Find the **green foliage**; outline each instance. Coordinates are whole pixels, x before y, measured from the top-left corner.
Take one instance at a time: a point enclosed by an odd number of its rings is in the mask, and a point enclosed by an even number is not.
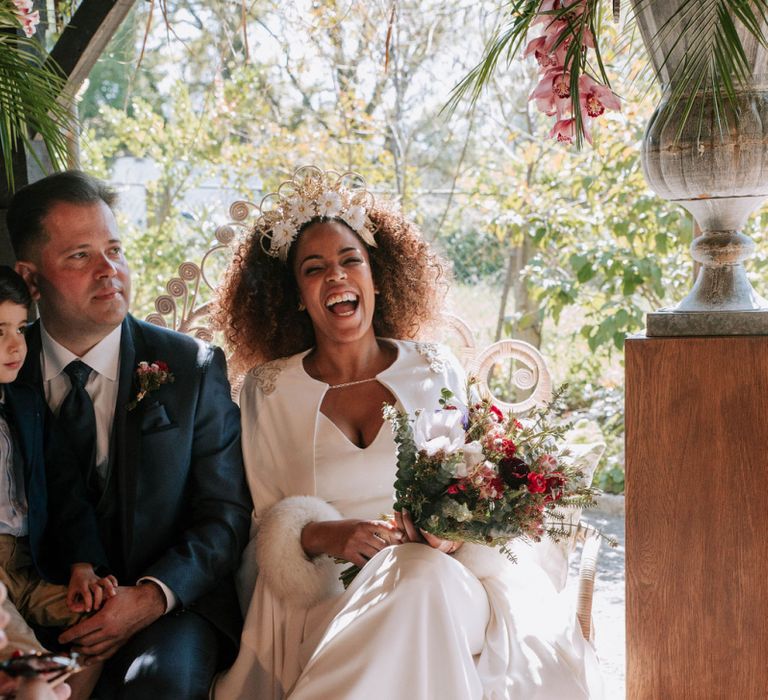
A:
[[[65,106],[58,101],[65,82],[59,69],[48,60],[36,39],[18,36],[13,28],[13,14],[0,5],[0,151],[5,177],[12,190],[14,186],[13,163],[14,152],[23,148],[37,160],[30,133],[38,133],[44,142],[49,157],[54,166],[59,166],[66,162],[67,146],[66,134],[74,127],[74,120]],[[45,170],[45,166],[39,161],[40,167]]]
[[[571,377],[564,400],[568,408],[568,418],[576,424],[586,421],[594,422],[599,427],[602,437],[606,444],[606,450],[593,478],[593,484],[607,493],[622,493],[624,489],[624,394],[623,385],[606,377],[604,366],[593,357],[586,357],[569,368]]]
[[[439,239],[441,249],[452,263],[454,278],[460,282],[470,284],[483,280],[499,280],[503,271],[506,257],[506,246],[497,236],[490,232],[482,229],[467,230],[459,227],[449,229],[446,233],[442,234]]]

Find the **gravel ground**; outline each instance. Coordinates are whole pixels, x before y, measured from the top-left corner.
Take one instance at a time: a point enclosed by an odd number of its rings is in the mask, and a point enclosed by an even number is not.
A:
[[[625,581],[624,567],[625,559],[625,532],[623,502],[623,497],[613,497],[602,502],[599,508],[584,513],[583,518],[617,540],[619,545],[614,549],[605,544],[601,546],[593,602],[593,617],[596,633],[596,645],[604,675],[606,691],[606,700],[622,700],[626,697],[625,682]],[[575,597],[578,577],[579,551],[572,559],[568,586]]]

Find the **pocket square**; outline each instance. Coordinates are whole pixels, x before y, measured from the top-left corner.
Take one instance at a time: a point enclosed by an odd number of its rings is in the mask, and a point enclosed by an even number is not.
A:
[[[146,406],[142,416],[141,428],[142,432],[153,432],[174,427],[177,424],[170,420],[164,405],[157,402],[151,405]]]

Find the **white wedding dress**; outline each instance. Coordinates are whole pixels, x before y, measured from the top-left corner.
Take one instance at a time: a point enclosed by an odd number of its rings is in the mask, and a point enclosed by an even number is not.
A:
[[[602,698],[602,682],[594,652],[578,631],[572,608],[559,598],[544,570],[535,563],[529,547],[520,547],[515,565],[490,548],[466,545],[453,557],[418,543],[387,547],[368,562],[345,592],[336,581],[342,566],[314,561],[291,561],[296,554],[293,542],[307,521],[336,517],[373,518],[391,512],[395,467],[395,445],[387,423],[365,450],[354,446],[332,421],[317,410],[327,387],[307,376],[291,357],[273,376],[263,371],[246,381],[243,398],[244,456],[258,514],[261,500],[273,504],[259,520],[260,537],[269,540],[246,549],[241,580],[246,617],[239,655],[233,667],[216,682],[215,700],[372,700],[396,698],[419,700],[505,700],[573,700]],[[411,343],[398,342],[398,360],[378,377],[408,411],[413,409],[411,393],[431,394],[435,401],[442,386],[456,387],[460,374],[452,360],[441,366]],[[284,460],[311,463],[311,470],[293,469],[288,480],[299,484],[291,491],[278,473],[264,484],[276,449]],[[284,447],[300,439],[302,417],[314,427],[309,449]],[[260,454],[250,453],[254,415],[258,416]],[[296,406],[308,399],[315,415],[304,417]],[[304,392],[270,402],[284,390],[294,391],[303,386]],[[307,575],[325,579],[324,589],[310,584]],[[284,429],[290,415],[295,435]],[[256,578],[252,562],[257,559],[261,570]],[[254,489],[272,489],[267,495]]]

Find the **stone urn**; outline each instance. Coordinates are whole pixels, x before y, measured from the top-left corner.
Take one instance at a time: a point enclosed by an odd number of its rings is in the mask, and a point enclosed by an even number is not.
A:
[[[717,335],[768,334],[768,302],[755,292],[747,277],[743,262],[754,252],[754,243],[742,231],[748,217],[768,198],[768,53],[740,23],[735,22],[751,69],[751,80],[736,84],[736,101],[733,105],[724,93],[719,112],[711,88],[694,93],[693,108],[685,115],[688,99],[695,86],[685,89],[683,98],[674,104],[673,96],[681,62],[692,59],[690,48],[697,33],[702,33],[702,22],[709,23],[716,9],[713,0],[685,4],[684,0],[633,0],[635,16],[650,58],[663,89],[662,99],[649,122],[642,146],[642,161],[648,185],[660,196],[681,205],[693,215],[702,232],[691,244],[692,257],[702,266],[691,292],[675,307],[648,314],[647,335]],[[712,4],[712,12],[702,11],[701,3]]]

